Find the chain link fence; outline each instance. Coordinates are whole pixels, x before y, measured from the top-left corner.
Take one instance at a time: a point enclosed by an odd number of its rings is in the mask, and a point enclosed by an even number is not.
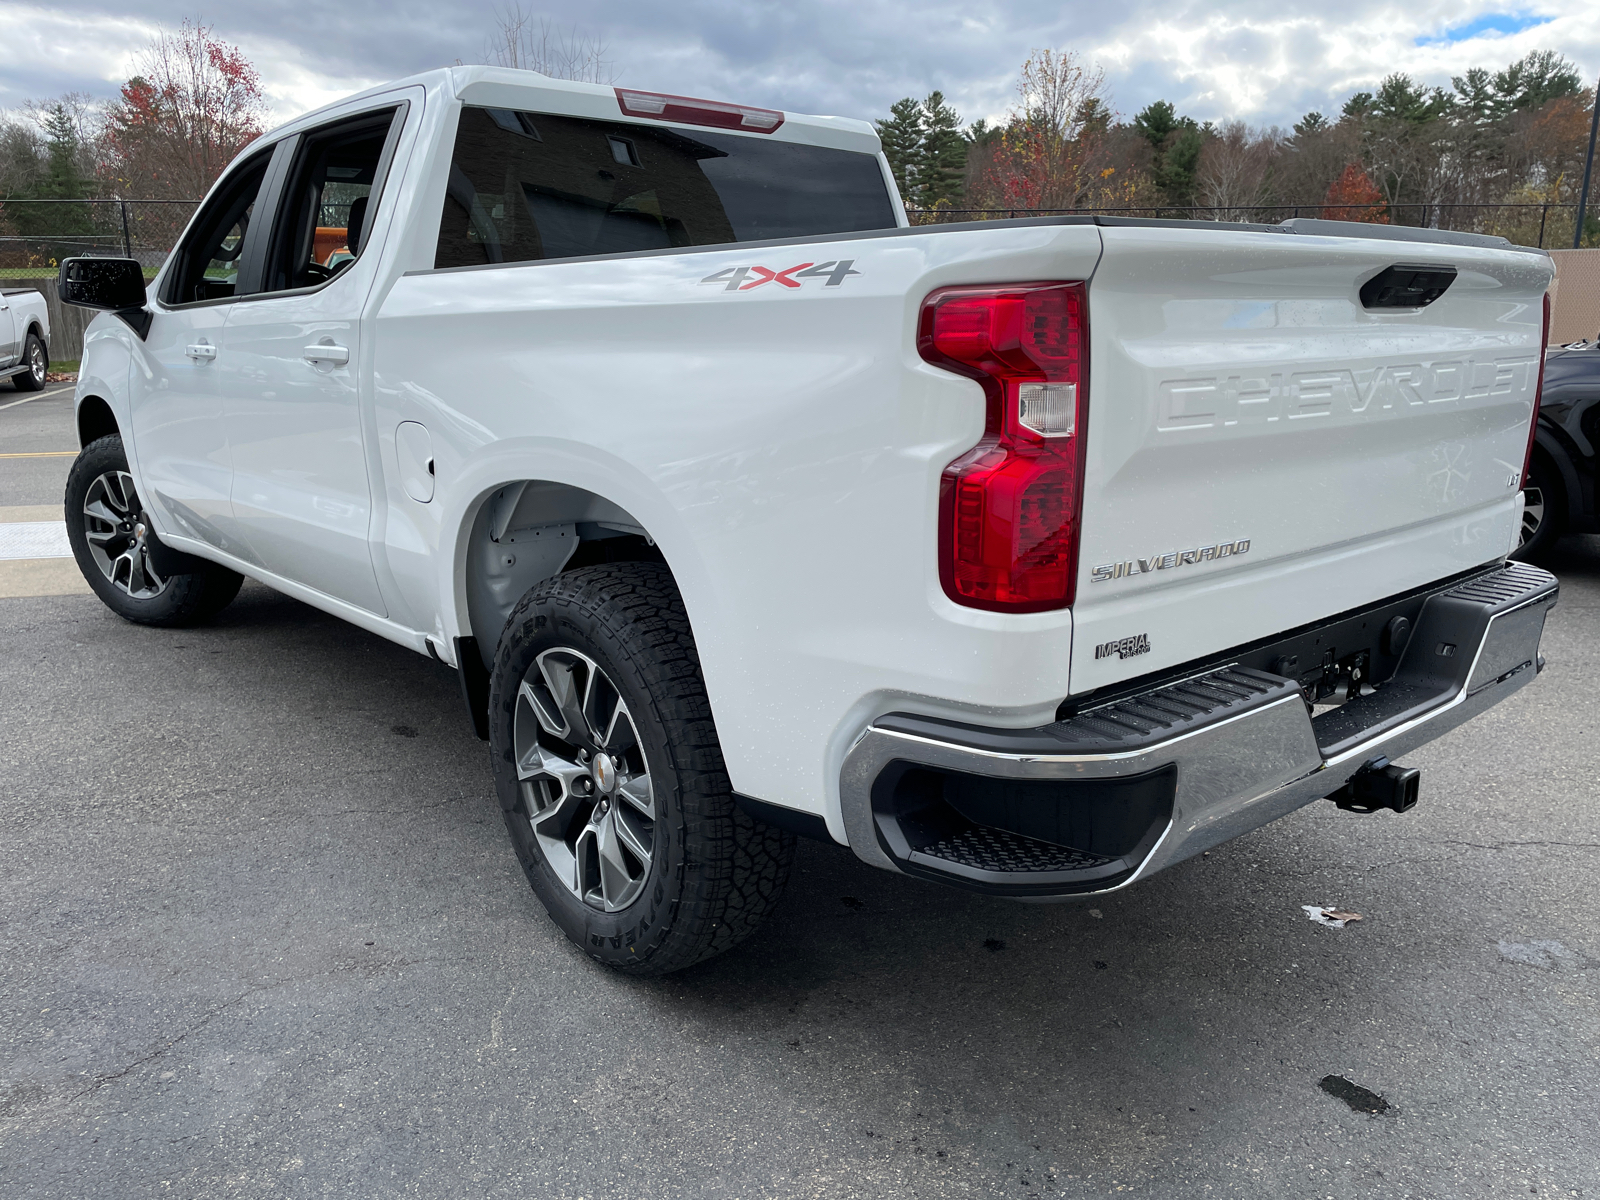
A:
[[[1333,205],[1315,203],[1226,206],[1062,208],[963,208],[907,209],[912,225],[922,225],[1043,216],[1122,216],[1185,220],[1273,224],[1295,218],[1317,218],[1351,220],[1503,236],[1515,244],[1543,248],[1571,248],[1577,205],[1566,203],[1469,203]],[[1585,245],[1600,242],[1592,215],[1586,224]]]
[[[60,200],[0,200],[0,278],[27,278],[53,274],[63,258],[92,255],[136,258],[152,276],[171,251],[199,202],[188,200],[126,200],[115,198]]]

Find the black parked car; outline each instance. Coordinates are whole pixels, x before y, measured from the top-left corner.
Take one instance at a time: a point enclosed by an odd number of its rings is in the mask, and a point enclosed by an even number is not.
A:
[[[1521,545],[1513,557],[1536,560],[1546,554],[1561,535],[1571,532],[1600,533],[1600,512],[1597,508],[1596,443],[1600,441],[1600,341],[1557,347],[1547,353],[1540,414],[1527,487]]]

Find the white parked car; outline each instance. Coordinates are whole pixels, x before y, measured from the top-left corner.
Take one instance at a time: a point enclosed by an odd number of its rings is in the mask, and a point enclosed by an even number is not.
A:
[[[593,957],[635,972],[673,971],[725,949],[755,930],[783,887],[797,833],[828,839],[886,870],[1031,900],[1097,896],[1326,796],[1355,811],[1411,806],[1418,775],[1392,761],[1532,681],[1554,577],[1510,562],[1540,382],[1550,258],[1494,238],[1307,220],[1269,227],[1070,216],[909,229],[876,138],[866,124],[465,66],[402,80],[299,118],[257,142],[222,176],[147,295],[133,265],[76,259],[62,269],[64,295],[107,309],[89,328],[77,396],[82,451],[67,491],[68,528],[86,577],[109,606],[134,622],[177,625],[216,613],[248,576],[458,669],[521,863],[549,914]],[[349,205],[349,259],[327,268],[311,252],[324,205]]]
[[[21,391],[38,391],[45,385],[49,364],[49,343],[50,331],[47,304],[42,294],[34,289],[0,288],[0,379],[10,379],[15,389]]]

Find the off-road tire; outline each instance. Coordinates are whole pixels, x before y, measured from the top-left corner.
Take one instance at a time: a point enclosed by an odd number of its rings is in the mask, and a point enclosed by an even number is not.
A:
[[[795,849],[795,835],[754,821],[735,805],[685,608],[667,567],[652,563],[618,563],[581,568],[542,582],[527,593],[513,610],[501,635],[492,668],[489,705],[491,764],[508,831],[530,885],[549,914],[573,942],[600,963],[636,975],[663,975],[720,954],[754,933],[783,894]],[[530,825],[515,758],[514,723],[519,688],[542,652],[574,650],[600,667],[625,703],[647,761],[656,809],[654,852],[644,887],[627,907],[609,913],[586,902],[552,870]]]
[[[37,334],[30,331],[25,339],[22,356],[17,365],[24,365],[27,369],[11,377],[16,390],[26,392],[39,391],[46,384],[49,362],[47,347]]]
[[[120,435],[109,435],[92,442],[75,459],[67,482],[64,512],[71,550],[86,581],[107,607],[130,622],[160,627],[184,627],[210,620],[236,597],[244,577],[226,568],[161,546],[152,528],[148,534],[163,561],[174,565],[158,595],[137,597],[113,583],[91,553],[84,510],[87,493],[96,480],[111,472],[128,472],[127,460]]]

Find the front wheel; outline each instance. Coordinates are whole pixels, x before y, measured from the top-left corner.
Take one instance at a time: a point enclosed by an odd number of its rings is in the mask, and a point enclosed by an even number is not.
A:
[[[36,333],[29,332],[26,338],[20,365],[26,369],[12,377],[15,388],[20,391],[36,391],[42,389],[46,382],[49,362],[47,350],[43,342]]]
[[[68,478],[65,503],[67,534],[76,560],[87,583],[110,609],[130,622],[158,626],[185,626],[205,621],[231,602],[244,582],[240,574],[162,545],[145,511],[129,469],[120,436],[110,435],[92,442],[76,458]]]
[[[669,572],[661,564],[623,563],[578,569],[536,585],[516,606],[501,637],[490,678],[491,759],[503,813],[517,856],[538,899],[571,940],[607,966],[642,975],[663,975],[723,952],[753,933],[782,894],[794,852],[795,835],[754,822],[734,803],[685,610]]]

